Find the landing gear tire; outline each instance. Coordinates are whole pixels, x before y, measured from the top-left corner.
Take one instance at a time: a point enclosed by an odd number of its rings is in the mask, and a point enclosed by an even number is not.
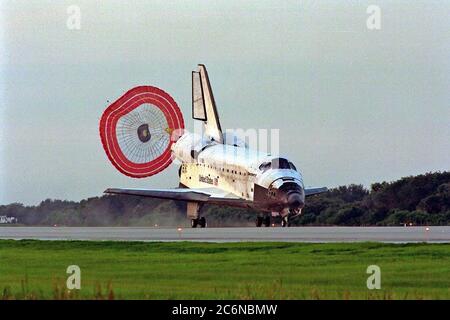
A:
[[[263,217],[258,216],[256,219],[256,227],[261,227],[263,223]]]
[[[197,226],[202,227],[200,228],[205,228],[207,225],[205,217],[200,217],[202,218],[192,219],[191,220],[191,227],[193,228],[197,228]]]
[[[271,222],[270,215],[269,217],[268,215],[264,217],[264,222],[263,222],[265,227],[270,227],[271,224],[269,223]]]
[[[281,225],[283,227],[290,227],[291,225],[289,221],[289,220],[288,216],[286,216],[282,218]]]

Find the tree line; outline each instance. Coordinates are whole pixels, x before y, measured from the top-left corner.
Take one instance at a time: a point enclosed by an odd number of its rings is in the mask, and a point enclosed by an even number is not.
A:
[[[373,183],[369,189],[355,184],[334,188],[325,193],[309,197],[301,216],[293,221],[293,225],[308,225],[325,226],[329,225],[348,226],[369,226],[430,225],[450,225],[450,172],[445,171],[405,177],[393,182]],[[78,202],[72,201],[47,199],[35,206],[26,206],[20,203],[14,203],[0,206],[0,216],[15,217],[20,225],[67,226],[178,226],[190,224],[186,217],[186,203],[182,202],[131,196],[103,195],[82,200]],[[227,207],[205,206],[203,212],[210,226],[234,226],[253,225],[257,212],[253,211]]]

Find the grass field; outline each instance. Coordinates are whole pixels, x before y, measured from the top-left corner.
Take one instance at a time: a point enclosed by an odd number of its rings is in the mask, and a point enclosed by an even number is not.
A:
[[[181,242],[161,243],[119,242],[44,241],[18,241],[0,240],[0,298],[7,299],[222,299],[450,299],[450,244],[396,244],[362,243],[304,244],[300,243],[230,243],[226,244]],[[68,275],[65,269],[70,265],[78,265],[81,269],[81,290],[68,291],[65,286]],[[368,290],[366,286],[366,268],[370,265],[378,265],[381,269],[381,290]]]

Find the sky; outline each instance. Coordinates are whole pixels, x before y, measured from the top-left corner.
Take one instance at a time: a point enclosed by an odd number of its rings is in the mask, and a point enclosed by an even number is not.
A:
[[[0,204],[15,202],[34,205],[47,198],[76,200],[99,195],[108,187],[156,188],[177,186],[177,166],[173,165],[158,175],[143,179],[125,177],[110,164],[102,148],[98,131],[98,123],[104,109],[129,89],[138,85],[154,85],[168,92],[180,105],[188,129],[192,128],[191,109],[191,72],[199,62],[207,66],[223,128],[280,129],[280,151],[295,163],[304,176],[305,185],[331,187],[353,183],[365,185],[433,171],[450,170],[450,1],[239,1],[235,0],[217,1],[20,1],[2,0],[0,6]],[[372,4],[380,7],[380,29],[368,30],[366,23],[368,18],[367,7]],[[67,28],[69,5],[78,5],[81,14],[80,29]]]

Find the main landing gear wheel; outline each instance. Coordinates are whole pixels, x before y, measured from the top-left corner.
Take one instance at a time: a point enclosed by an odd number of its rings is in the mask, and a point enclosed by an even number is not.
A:
[[[268,215],[264,217],[264,222],[263,222],[265,227],[270,227],[270,224],[271,220],[269,215]]]
[[[202,227],[200,228],[205,228],[207,226],[205,217],[200,217],[202,218],[192,219],[191,220],[191,226],[192,228],[196,228],[198,226]]]
[[[256,219],[256,227],[261,227],[263,224],[266,227],[270,227],[271,223],[271,219],[268,215],[263,217],[262,216],[258,216]]]
[[[256,227],[261,227],[263,223],[263,217],[259,216],[256,218]]]

